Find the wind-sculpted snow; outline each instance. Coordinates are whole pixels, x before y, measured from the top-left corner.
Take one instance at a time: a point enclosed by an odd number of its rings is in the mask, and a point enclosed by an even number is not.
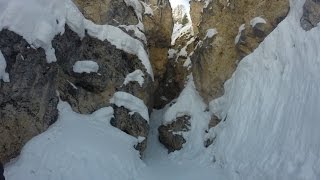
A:
[[[217,138],[213,151],[218,164],[237,173],[235,179],[311,179],[315,180],[320,178],[320,130],[320,95],[320,30],[319,26],[307,32],[302,29],[299,23],[302,13],[302,8],[304,1],[291,1],[291,11],[287,18],[271,33],[254,53],[243,59],[233,76],[225,85],[225,95],[211,103],[211,110],[218,113],[222,119],[226,117],[226,121],[216,129]]]

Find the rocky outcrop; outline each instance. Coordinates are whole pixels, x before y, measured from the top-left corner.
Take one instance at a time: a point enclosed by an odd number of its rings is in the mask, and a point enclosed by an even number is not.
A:
[[[192,22],[193,30],[195,35],[197,35],[199,32],[199,27],[202,15],[202,12],[205,4],[204,0],[192,0],[188,3],[190,3],[190,15]]]
[[[159,83],[164,76],[166,69],[168,61],[167,53],[171,45],[171,38],[173,27],[172,9],[170,5],[169,0],[149,0],[148,3],[153,7],[153,15],[147,14],[144,15],[143,22],[145,28],[145,32],[148,42],[148,47],[150,60],[153,67],[155,79],[155,87],[158,87]]]
[[[79,9],[83,14],[86,18],[91,20],[97,24],[123,25],[131,25],[138,24],[138,19],[135,14],[134,10],[130,7],[129,8],[123,0],[119,1],[107,0],[73,0],[75,4],[79,7]]]
[[[244,57],[252,52],[264,39],[287,15],[289,8],[289,0],[284,0],[280,1],[276,0],[248,0],[228,1],[217,0],[209,3],[207,8],[204,7],[201,21],[199,27],[199,43],[191,59],[192,63],[192,71],[197,89],[207,102],[222,95],[223,93],[223,85],[226,80],[230,78],[236,67],[238,62]],[[217,34],[212,36],[209,33],[217,30]]]
[[[44,131],[57,120],[58,115],[57,106],[59,100],[58,96],[71,105],[74,111],[81,113],[91,113],[103,107],[112,106],[110,100],[115,92],[120,91],[126,92],[140,99],[151,109],[153,105],[153,80],[137,56],[121,50],[106,40],[102,41],[87,34],[82,39],[66,25],[64,34],[56,35],[52,43],[58,62],[47,64],[45,51],[40,48],[36,49],[32,47],[20,36],[13,32],[6,30],[0,31],[0,49],[6,61],[10,79],[9,83],[0,82],[0,161],[5,163],[12,158],[17,156],[25,143],[33,137]],[[77,1],[78,6],[86,16],[97,23],[103,24],[107,23],[116,26],[120,24],[129,25],[135,25],[139,22],[134,9],[126,5],[124,1]],[[136,147],[141,153],[145,149],[147,136],[149,127],[148,122],[137,113],[129,116],[129,110],[122,107],[114,107],[115,117],[111,124],[129,134],[142,140]],[[73,67],[76,61],[91,60],[98,64],[99,68],[98,72],[80,73],[74,71]],[[143,84],[133,81],[124,84],[126,76],[136,70],[141,70],[144,78]],[[128,31],[129,35],[134,33]]]
[[[49,125],[55,122],[58,116],[57,106],[58,100],[56,93],[56,84],[55,80],[57,76],[58,69],[56,65],[47,63],[45,52],[41,49],[34,49],[20,36],[8,30],[2,30],[0,33],[0,49],[7,62],[7,71],[10,75],[10,82],[6,83],[0,82],[0,156],[0,161],[5,162],[18,155],[24,144],[33,137],[47,129]]]
[[[306,1],[303,8],[303,15],[300,22],[303,29],[308,31],[309,30],[316,26],[320,21],[320,1],[318,0],[306,0]]]
[[[134,112],[131,116],[129,110],[123,107],[118,107],[114,105],[113,104],[114,112],[114,117],[110,122],[113,126],[118,128],[123,131],[139,139],[143,138],[143,140],[136,145],[135,148],[140,151],[141,155],[147,146],[147,140],[149,129],[149,125],[147,121],[138,113]]]
[[[178,116],[174,122],[168,125],[162,125],[158,128],[159,134],[159,141],[167,148],[169,152],[173,152],[173,151],[182,149],[183,145],[186,141],[181,133],[186,132],[190,129],[190,116],[185,115],[180,117],[179,118]]]

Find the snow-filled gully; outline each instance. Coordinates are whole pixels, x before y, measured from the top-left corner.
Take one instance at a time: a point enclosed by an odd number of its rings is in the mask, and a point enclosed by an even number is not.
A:
[[[291,0],[291,9],[288,16],[261,44],[253,53],[242,60],[233,76],[225,85],[225,95],[212,101],[209,106],[210,112],[206,111],[207,107],[202,101],[194,86],[192,76],[174,105],[166,107],[160,110],[154,110],[149,120],[150,126],[148,145],[143,158],[139,159],[139,153],[133,147],[139,140],[110,125],[110,121],[113,115],[113,109],[109,107],[102,108],[90,115],[84,115],[73,112],[69,104],[60,100],[59,107],[59,120],[45,132],[29,141],[22,150],[20,156],[5,165],[5,175],[7,180],[90,180],[183,180],[206,179],[228,180],[233,179],[258,180],[280,179],[315,180],[320,179],[320,123],[319,119],[320,115],[320,74],[320,25],[307,32],[302,29],[299,24],[304,0],[299,1]],[[191,114],[191,131],[185,135],[187,142],[182,150],[168,154],[166,149],[158,140],[158,127],[162,124],[174,120],[175,115],[182,112]],[[202,147],[205,136],[204,129],[211,112],[226,120],[210,131],[210,135],[215,136],[215,143],[207,148]],[[131,110],[140,113],[144,116],[148,116],[143,103],[130,96],[131,101],[137,102],[137,106],[130,106]],[[149,64],[145,58],[145,52],[127,46],[121,48],[137,54],[148,70]],[[52,58],[51,40],[41,38],[41,43],[36,45],[47,50],[47,56]],[[86,24],[75,15],[68,18],[69,22],[74,28]],[[125,102],[121,98],[129,95],[118,94],[112,99],[121,105]],[[87,29],[93,34],[97,33],[97,28],[87,21]],[[112,37],[100,36],[98,38],[109,39],[115,43],[122,44]],[[0,79],[9,80],[6,72],[0,72]],[[32,34],[23,34],[29,37],[28,42],[34,44]],[[19,31],[20,26],[11,26],[13,30]],[[62,30],[57,27],[53,33],[57,33]],[[138,43],[129,39],[133,44]],[[153,71],[149,69],[150,76]]]

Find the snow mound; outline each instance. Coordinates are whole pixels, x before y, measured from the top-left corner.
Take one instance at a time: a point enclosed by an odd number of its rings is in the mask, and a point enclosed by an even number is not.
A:
[[[216,164],[236,172],[235,179],[261,180],[276,179],[316,180],[320,178],[320,133],[319,129],[320,125],[320,95],[320,53],[320,27],[318,26],[307,32],[300,27],[300,20],[302,13],[304,1],[292,1],[289,15],[260,45],[254,52],[242,60],[233,76],[225,85],[225,95],[210,104],[210,109],[227,120],[216,128],[217,136],[213,151],[217,160]]]
[[[136,83],[137,81],[142,88],[144,81],[144,73],[140,70],[135,70],[135,71],[127,75],[123,84],[126,85],[130,82],[136,81]]]
[[[73,72],[80,73],[89,73],[93,72],[97,73],[99,69],[99,65],[95,62],[90,60],[85,60],[81,61],[77,61],[73,66]]]
[[[147,121],[149,121],[149,118],[148,109],[142,100],[128,93],[119,91],[120,92],[116,92],[112,98],[111,97],[110,103],[114,104],[119,107],[124,107],[128,109],[133,113],[137,112],[138,113]]]
[[[1,79],[5,82],[10,82],[9,74],[6,72],[6,65],[7,67],[6,61],[1,51],[0,52],[0,81]]]
[[[112,127],[109,122],[113,115],[113,109],[110,107],[103,108],[90,115],[83,115],[73,112],[70,106],[64,102],[60,102],[58,107],[59,109],[59,120],[45,132],[29,141],[23,149],[20,156],[13,162],[7,164],[5,171],[6,179],[13,180],[19,180],[23,179],[32,180],[68,180],[75,179],[79,180],[98,179],[119,179],[128,180],[137,179],[138,171],[146,166],[139,158],[139,152],[132,147],[139,141],[116,128]]]

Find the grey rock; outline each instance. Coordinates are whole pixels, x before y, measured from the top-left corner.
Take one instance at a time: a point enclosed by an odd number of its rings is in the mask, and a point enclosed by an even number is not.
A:
[[[134,113],[133,115],[128,114],[131,112],[129,110],[123,107],[118,107],[115,105],[113,105],[114,113],[114,117],[110,122],[111,125],[118,128],[128,134],[138,138],[139,136],[141,137],[145,137],[145,138],[142,142],[137,144],[135,147],[142,154],[145,149],[146,149],[147,143],[147,138],[149,131],[149,125],[147,121],[138,113]]]
[[[301,26],[304,30],[308,31],[317,26],[317,25],[320,21],[320,0],[306,0],[306,1],[303,7],[303,14],[300,21],[301,25]]]
[[[190,116],[186,115],[183,116],[179,117],[177,117],[175,121],[170,124],[166,125],[162,125],[158,128],[159,134],[159,141],[167,148],[169,152],[171,152],[182,149],[183,145],[186,141],[183,137],[183,136],[177,133],[186,132],[190,130]]]
[[[5,162],[18,155],[24,144],[33,137],[46,130],[50,125],[56,121],[58,114],[57,108],[58,99],[56,95],[55,80],[58,71],[56,63],[48,64],[46,61],[46,57],[45,52],[41,49],[32,49],[22,37],[8,30],[2,30],[0,33],[0,49],[6,60],[7,64],[7,70],[10,75],[10,83],[6,83],[0,82],[0,161]]]

